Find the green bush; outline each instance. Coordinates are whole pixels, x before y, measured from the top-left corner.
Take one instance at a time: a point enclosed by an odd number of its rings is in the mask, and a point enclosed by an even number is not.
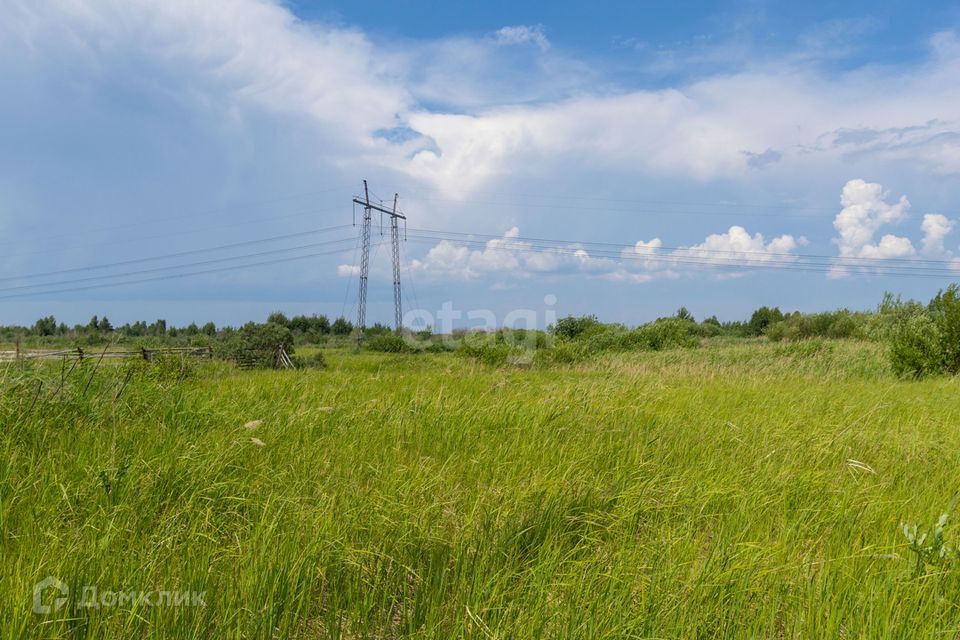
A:
[[[602,328],[603,326],[594,315],[577,317],[569,316],[559,319],[552,328],[554,335],[560,338],[569,339],[574,339]]]
[[[719,322],[715,318],[704,321],[696,325],[696,335],[703,337],[715,337],[722,334],[723,330]]]
[[[273,323],[260,324],[251,322],[242,327],[221,345],[219,352],[220,357],[245,366],[260,368],[271,368],[276,366],[276,356],[278,347],[282,345],[289,356],[294,356],[294,338],[289,328]]]
[[[769,325],[782,321],[784,318],[783,314],[778,307],[771,308],[764,306],[756,310],[752,315],[746,326],[747,334],[755,336],[761,336]]]
[[[558,341],[550,348],[537,350],[534,355],[534,363],[539,365],[560,364],[571,364],[583,361],[587,355],[582,345],[575,342]]]
[[[888,334],[891,364],[897,374],[918,377],[939,373],[960,374],[960,287],[954,283],[944,291],[940,291],[925,308],[915,303],[901,303],[899,299],[893,301],[891,296],[885,296],[884,304],[896,320]]]
[[[158,352],[152,354],[149,359],[138,358],[127,361],[124,365],[125,375],[129,375],[131,379],[140,380],[151,380],[157,382],[179,382],[195,377],[197,363],[195,359],[179,353],[168,353]]]
[[[852,312],[845,309],[836,311],[808,314],[803,314],[796,312],[784,315],[781,320],[772,322],[765,327],[763,334],[772,341],[791,340],[801,340],[813,338],[862,338],[867,336],[866,325],[866,314]]]
[[[388,326],[378,322],[371,326],[364,328],[364,336],[365,338],[384,335],[393,333],[393,329]]]
[[[579,341],[586,352],[592,353],[607,352],[619,352],[641,350],[655,351],[676,347],[691,347],[699,345],[699,337],[704,331],[703,327],[692,321],[674,317],[660,319],[654,322],[629,330],[619,325],[604,325],[603,331],[595,331],[588,337]]]
[[[341,335],[339,336],[349,335],[353,330],[353,324],[343,317],[339,317],[331,324],[331,332],[335,335]]]
[[[527,354],[527,350],[520,347],[514,347],[492,334],[476,333],[464,335],[456,351],[461,355],[474,358],[488,365],[501,365],[518,358],[522,360]]]
[[[325,357],[322,351],[316,351],[308,355],[294,355],[290,357],[296,369],[322,369],[326,368],[327,364]]]
[[[389,353],[408,353],[417,351],[415,346],[402,336],[394,333],[380,333],[364,341],[364,347],[370,351]]]
[[[929,313],[939,332],[941,356],[944,370],[949,373],[954,374],[960,373],[960,288],[955,284],[938,293],[929,306]]]
[[[933,318],[927,312],[917,311],[903,318],[893,330],[891,338],[891,364],[895,374],[919,377],[944,371],[944,355],[942,345],[942,334]]]
[[[694,347],[698,345],[699,341],[697,337],[698,326],[695,322],[679,318],[665,318],[640,327],[634,331],[640,334],[641,340],[647,349],[655,351],[675,347]]]

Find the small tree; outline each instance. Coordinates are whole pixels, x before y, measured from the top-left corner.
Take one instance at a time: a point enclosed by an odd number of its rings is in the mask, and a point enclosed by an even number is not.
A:
[[[57,331],[57,324],[53,315],[38,319],[31,330],[34,335],[41,336],[53,336]]]
[[[331,327],[331,330],[334,335],[349,335],[353,330],[353,324],[341,316],[335,320]]]
[[[365,336],[370,337],[392,333],[392,329],[390,327],[379,322],[376,322],[373,326],[365,328]]]
[[[764,306],[754,311],[748,324],[750,334],[756,336],[762,335],[767,326],[783,320],[784,316],[778,307],[771,308]]]
[[[159,319],[153,323],[149,326],[147,330],[149,334],[154,336],[161,337],[167,334],[167,321],[163,319]]]
[[[312,317],[313,324],[313,328],[321,334],[329,334],[331,331],[331,324],[326,315],[322,315]]]
[[[267,319],[267,324],[271,323],[286,327],[291,329],[291,325],[290,321],[285,314],[279,311],[275,311],[270,313]]]

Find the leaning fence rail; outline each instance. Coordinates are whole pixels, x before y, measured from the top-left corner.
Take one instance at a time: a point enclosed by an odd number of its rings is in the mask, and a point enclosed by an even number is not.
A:
[[[105,359],[132,359],[137,358],[151,361],[156,355],[167,354],[176,354],[184,356],[213,359],[213,347],[180,347],[158,348],[144,348],[133,350],[85,350],[81,347],[71,349],[49,350],[32,350],[0,351],[0,362],[9,362],[19,360],[44,360],[77,359],[82,360],[86,358]]]

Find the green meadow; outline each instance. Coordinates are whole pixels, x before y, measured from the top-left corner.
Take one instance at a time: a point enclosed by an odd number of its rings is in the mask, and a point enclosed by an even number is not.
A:
[[[960,631],[960,572],[953,551],[960,538],[950,513],[939,535],[934,528],[960,488],[960,388],[951,376],[912,381],[895,377],[882,344],[849,340],[770,341],[707,339],[699,347],[607,354],[572,363],[489,364],[455,353],[384,354],[329,348],[326,370],[244,371],[216,362],[174,370],[137,365],[0,364],[0,638],[829,638],[954,638]],[[64,584],[38,595],[46,613],[34,612],[34,586],[49,575]]]

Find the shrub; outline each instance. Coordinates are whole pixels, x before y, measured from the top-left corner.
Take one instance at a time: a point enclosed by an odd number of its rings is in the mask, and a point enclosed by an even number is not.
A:
[[[603,327],[595,315],[577,317],[569,316],[559,319],[552,328],[553,333],[558,337],[566,339],[574,339]]]
[[[556,364],[570,364],[579,362],[585,359],[587,355],[585,350],[581,344],[573,342],[557,342],[552,348],[546,349],[538,349],[534,355],[534,362],[539,365]]]
[[[372,326],[364,328],[364,336],[367,337],[379,336],[392,333],[393,331],[390,327],[381,323],[377,322]]]
[[[847,310],[843,310],[835,312],[833,320],[828,329],[828,337],[835,338],[850,338],[863,337],[863,322],[856,316]]]
[[[635,330],[639,335],[642,343],[647,349],[657,351],[667,348],[676,347],[695,347],[699,342],[696,336],[698,329],[698,325],[691,321],[678,318],[665,318],[645,325]]]
[[[331,326],[331,332],[335,335],[349,335],[353,330],[353,324],[341,316],[335,320]]]
[[[714,317],[711,322],[709,319],[702,322],[696,325],[696,334],[701,337],[714,337],[720,335],[723,331],[723,330],[720,324]]]
[[[769,325],[765,329],[764,335],[770,340],[776,342],[782,341],[786,337],[787,329],[786,323],[783,320]]]
[[[581,341],[586,351],[592,353],[608,351],[619,352],[637,350],[649,350],[656,351],[673,347],[689,347],[698,345],[701,327],[694,322],[673,317],[660,319],[654,322],[629,330],[617,325],[606,325],[602,331],[596,331],[587,338]]]
[[[418,350],[402,336],[392,333],[380,333],[364,341],[364,345],[367,350],[378,352],[391,353],[408,353]]]
[[[294,340],[291,332],[287,327],[272,323],[260,324],[251,322],[242,327],[226,341],[222,345],[220,352],[221,357],[246,366],[268,368],[276,366],[276,355],[278,346],[283,345],[289,356],[294,356]]]
[[[770,308],[763,306],[755,311],[752,315],[747,325],[748,334],[755,336],[763,335],[764,331],[769,325],[783,320],[784,316],[778,307]]]
[[[902,304],[898,298],[895,303],[889,295],[885,297],[884,306],[889,307],[896,320],[888,334],[891,364],[896,373],[916,377],[937,373],[960,374],[960,286],[953,284],[933,298],[926,308],[910,302]]]
[[[954,374],[960,373],[960,288],[955,284],[938,293],[930,303],[929,312],[939,332],[940,338],[940,348],[944,371]]]
[[[894,372],[899,375],[909,375],[913,377],[919,377],[943,371],[944,366],[944,358],[941,344],[942,334],[931,316],[927,312],[918,311],[902,318],[892,333],[890,358]]]
[[[194,377],[197,366],[196,361],[190,357],[179,353],[172,353],[156,352],[149,360],[139,358],[128,361],[125,365],[125,369],[130,376],[137,379],[150,380],[161,382],[180,382]]]
[[[295,355],[290,357],[295,367],[299,369],[321,369],[326,368],[327,364],[325,357],[322,351],[316,351],[305,356],[303,355]]]
[[[270,324],[270,323],[279,325],[284,327],[291,328],[291,324],[290,321],[285,314],[279,311],[274,311],[269,314],[267,319],[267,323]]]
[[[312,336],[321,336],[330,332],[330,323],[327,317],[323,315],[314,315],[312,316],[298,315],[291,318],[288,325],[291,330],[304,334],[309,334]]]
[[[784,315],[782,320],[768,324],[764,330],[764,335],[773,341],[788,340],[798,340],[814,338],[848,338],[865,337],[867,333],[865,327],[865,314],[856,314],[844,309],[836,311],[811,314],[802,314],[798,312]]]
[[[910,314],[925,310],[924,306],[914,300],[904,301],[898,296],[894,297],[890,292],[884,294],[883,300],[874,313],[865,315],[862,329],[864,337],[875,340],[890,340],[901,321]]]
[[[501,328],[496,332],[495,337],[496,342],[503,343],[516,347],[524,347],[530,349],[545,349],[549,344],[549,335],[542,331],[533,329],[523,329]]]
[[[425,351],[429,353],[445,353],[457,350],[456,344],[451,341],[442,340],[440,341],[432,341],[426,346]]]
[[[512,347],[505,343],[499,343],[492,341],[484,341],[472,340],[465,338],[460,344],[458,348],[458,353],[462,355],[475,358],[488,365],[501,365],[506,363],[512,358],[521,356],[524,352],[524,350]]]

